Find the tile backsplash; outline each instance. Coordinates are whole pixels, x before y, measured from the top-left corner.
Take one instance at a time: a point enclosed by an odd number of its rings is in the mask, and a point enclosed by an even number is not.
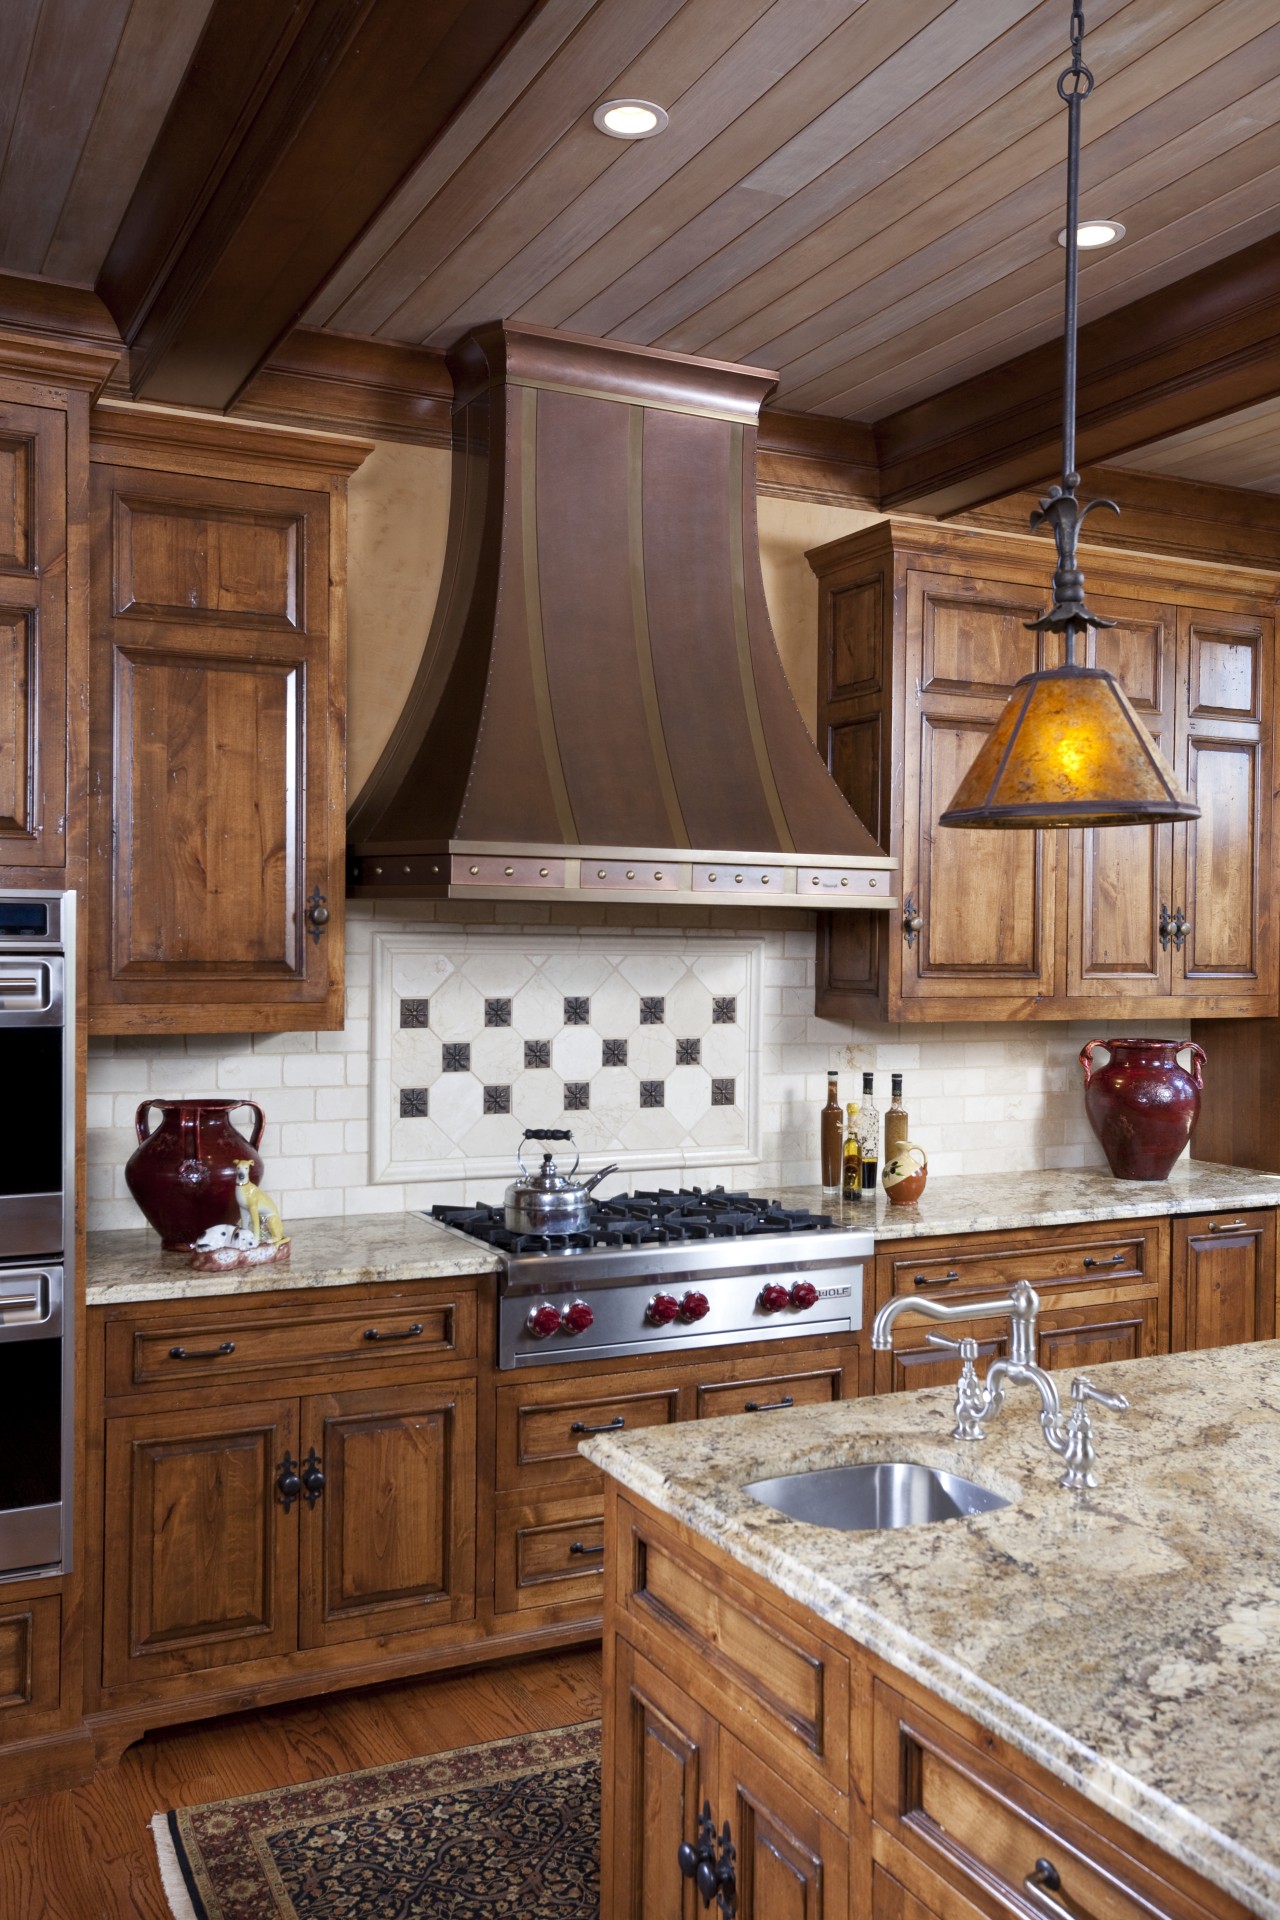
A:
[[[389,907],[358,904],[348,910],[346,1027],[340,1033],[99,1039],[89,1042],[87,1212],[90,1227],[135,1227],[141,1219],[123,1183],[138,1103],[149,1095],[245,1094],[265,1107],[265,1182],[287,1219],[427,1206],[441,1200],[501,1198],[524,1126],[572,1126],[588,1169],[618,1160],[623,1172],[604,1186],[724,1182],[758,1188],[817,1181],[818,1125],[829,1060],[840,1063],[842,1099],[855,1095],[863,1068],[875,1070],[877,1104],[888,1105],[890,1072],[903,1071],[912,1131],[938,1175],[1105,1164],[1084,1116],[1077,1051],[1098,1027],[1050,1023],[899,1026],[821,1021],[813,1014],[815,935],[807,916],[703,914],[695,926],[677,912],[441,903]]]

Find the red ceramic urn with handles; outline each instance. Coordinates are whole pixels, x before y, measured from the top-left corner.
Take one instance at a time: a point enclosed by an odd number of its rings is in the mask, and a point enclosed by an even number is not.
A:
[[[125,1167],[125,1178],[131,1194],[167,1250],[188,1250],[213,1225],[238,1225],[240,1216],[235,1194],[237,1159],[250,1161],[252,1182],[261,1183],[264,1165],[256,1150],[262,1135],[265,1115],[255,1101],[202,1098],[145,1101],[138,1107],[135,1122],[139,1145]],[[251,1111],[254,1122],[247,1142],[231,1123],[230,1114],[240,1109]],[[159,1125],[150,1128],[151,1111],[159,1110]]]
[[[1164,1039],[1110,1039],[1089,1041],[1079,1054],[1085,1077],[1085,1106],[1088,1119],[1104,1150],[1113,1175],[1119,1179],[1142,1181],[1164,1180],[1189,1140],[1199,1114],[1204,1052],[1195,1042]],[[1104,1066],[1094,1067],[1092,1055],[1101,1046],[1110,1055]],[[1189,1072],[1177,1056],[1187,1051],[1192,1058]]]

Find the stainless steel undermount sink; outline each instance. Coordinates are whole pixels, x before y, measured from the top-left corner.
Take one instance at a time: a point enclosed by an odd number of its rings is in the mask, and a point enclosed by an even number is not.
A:
[[[749,1483],[742,1489],[757,1501],[804,1523],[848,1531],[880,1531],[934,1523],[996,1510],[1010,1504],[1006,1498],[957,1475],[915,1463],[876,1462],[794,1473]]]

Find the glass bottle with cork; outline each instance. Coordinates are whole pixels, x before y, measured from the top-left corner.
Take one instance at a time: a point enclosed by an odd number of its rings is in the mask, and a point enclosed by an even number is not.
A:
[[[820,1145],[821,1183],[824,1190],[836,1191],[840,1190],[842,1174],[843,1114],[838,1091],[838,1068],[833,1065],[828,1068],[828,1092],[826,1105],[820,1110]]]
[[[903,1075],[895,1072],[891,1077],[891,1103],[885,1115],[884,1126],[884,1159],[886,1167],[896,1158],[909,1139],[909,1118],[903,1102]]]
[[[857,1122],[860,1106],[856,1099],[848,1102],[844,1141],[842,1171],[842,1196],[846,1201],[858,1200],[861,1192],[861,1170],[857,1131]]]
[[[878,1180],[880,1159],[880,1115],[873,1098],[873,1072],[864,1072],[862,1100],[857,1120],[857,1136],[859,1153],[861,1192],[863,1199],[874,1199]]]

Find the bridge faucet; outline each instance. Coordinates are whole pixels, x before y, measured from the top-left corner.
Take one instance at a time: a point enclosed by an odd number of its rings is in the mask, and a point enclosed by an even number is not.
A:
[[[977,1374],[978,1343],[971,1335],[954,1340],[933,1332],[925,1336],[929,1344],[958,1354],[962,1362],[955,1403],[956,1423],[951,1437],[973,1442],[984,1437],[983,1421],[1001,1412],[1007,1385],[1033,1385],[1041,1401],[1040,1424],[1048,1447],[1067,1462],[1059,1484],[1073,1490],[1096,1486],[1096,1457],[1087,1402],[1092,1401],[1119,1412],[1128,1409],[1124,1396],[1102,1392],[1081,1375],[1072,1382],[1070,1415],[1064,1416],[1056,1383],[1035,1358],[1035,1338],[1040,1298],[1026,1281],[1018,1281],[1006,1297],[949,1304],[908,1295],[897,1296],[876,1313],[870,1341],[874,1350],[891,1350],[893,1325],[902,1314],[911,1311],[942,1322],[971,1321],[979,1318],[1006,1317],[1010,1326],[1009,1358],[993,1361],[983,1382]]]

